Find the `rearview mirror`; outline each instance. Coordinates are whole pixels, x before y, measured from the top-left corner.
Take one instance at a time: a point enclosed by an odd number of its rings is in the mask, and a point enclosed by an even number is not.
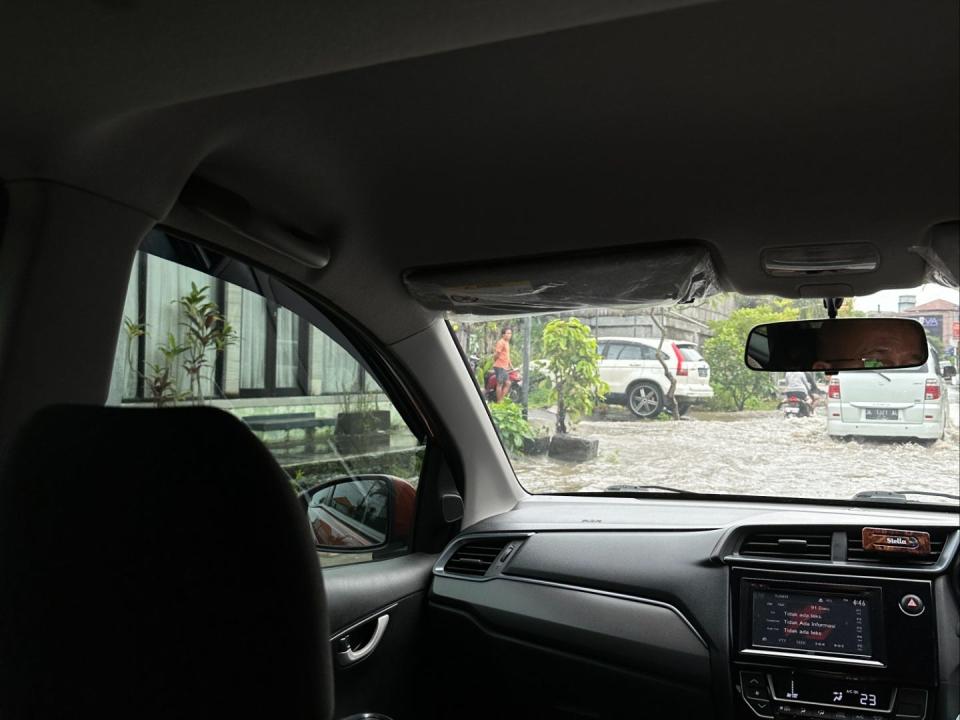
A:
[[[925,364],[928,354],[928,346],[923,327],[914,320],[890,318],[866,319],[827,319],[773,323],[756,326],[749,334],[746,347],[745,362],[749,368],[762,371],[818,371],[888,369],[915,367]]]
[[[387,475],[362,475],[334,479],[302,492],[300,496],[305,506],[318,549],[336,552],[365,552],[407,545],[412,527],[416,492],[413,486],[405,480]]]

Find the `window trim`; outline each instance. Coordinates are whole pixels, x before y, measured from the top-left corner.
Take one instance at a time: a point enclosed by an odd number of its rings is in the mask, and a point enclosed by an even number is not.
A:
[[[255,286],[221,276],[225,262],[210,263],[205,252],[212,252],[222,255],[224,259],[241,263],[253,271],[282,284],[293,293],[320,318],[320,322],[297,310],[288,308],[325,333],[323,325],[329,325],[339,333],[350,347],[346,349],[375,380],[415,437],[426,445],[442,442],[445,456],[449,456],[455,446],[452,438],[443,437],[442,425],[431,418],[435,415],[418,381],[400,366],[390,361],[381,344],[366,331],[361,324],[317,293],[315,289],[287,276],[238,250],[167,223],[159,223],[153,228],[196,249],[198,258],[209,264],[202,266],[185,258],[178,258],[174,261],[257,293],[268,299],[270,295],[262,291],[258,277]],[[448,462],[460,464],[459,456],[448,458]]]
[[[309,395],[309,378],[310,322],[303,316],[296,314],[298,322],[297,353],[297,377],[295,386],[276,387],[277,327],[277,315],[280,305],[270,298],[261,295],[265,299],[267,313],[266,320],[266,334],[264,366],[264,388],[246,388],[240,387],[236,395],[220,395],[225,398],[297,397]],[[216,277],[222,295],[225,280]],[[217,373],[218,386],[222,388],[223,374]],[[218,355],[218,364],[222,365],[223,353]],[[331,393],[320,393],[326,395]]]
[[[368,370],[410,431],[425,447],[416,501],[414,527],[407,552],[439,552],[460,529],[460,521],[446,523],[440,514],[439,493],[450,483],[461,496],[465,496],[463,465],[456,440],[437,419],[437,414],[419,379],[392,358],[381,342],[373,336],[360,322],[318,293],[316,289],[250,256],[230,242],[224,243],[190,230],[192,218],[175,212],[171,214],[183,222],[181,227],[166,223],[157,223],[155,229],[190,245],[202,256],[205,250],[220,254],[225,258],[242,263],[252,271],[274,279],[283,285],[310,309],[310,314],[294,310],[310,323],[329,335],[324,326],[329,326],[350,345],[351,353],[364,369]],[[182,263],[250,289],[248,284],[221,277],[224,263],[208,263],[205,267],[198,267],[196,263]],[[215,236],[224,229],[218,227],[214,232]],[[528,495],[521,485],[517,481],[517,486]]]

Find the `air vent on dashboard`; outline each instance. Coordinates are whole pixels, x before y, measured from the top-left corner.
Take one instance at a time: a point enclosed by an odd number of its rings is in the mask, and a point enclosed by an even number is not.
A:
[[[786,529],[782,531],[753,533],[740,544],[739,555],[774,559],[831,560],[831,543],[832,537],[829,532],[813,533],[802,531],[794,532]]]
[[[847,562],[886,565],[930,565],[936,563],[943,549],[945,543],[952,529],[948,528],[924,528],[923,532],[928,532],[930,536],[930,553],[922,556],[889,552],[872,552],[864,549],[861,528],[846,530],[847,542]]]
[[[443,567],[445,573],[475,577],[480,577],[484,575],[508,542],[515,538],[481,538],[464,543],[457,549]]]

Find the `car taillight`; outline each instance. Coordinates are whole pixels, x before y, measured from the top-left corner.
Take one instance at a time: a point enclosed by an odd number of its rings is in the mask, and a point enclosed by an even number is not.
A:
[[[840,382],[838,377],[835,376],[830,379],[828,387],[828,399],[841,399]]]
[[[925,400],[938,400],[941,396],[941,391],[939,383],[934,380],[926,380],[924,395]]]
[[[672,347],[674,352],[677,359],[677,368],[676,372],[677,376],[688,376],[689,370],[683,367],[683,357],[681,351],[676,343],[672,343]]]

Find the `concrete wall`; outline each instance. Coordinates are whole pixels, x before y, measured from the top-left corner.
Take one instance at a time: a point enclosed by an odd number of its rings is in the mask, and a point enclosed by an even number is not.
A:
[[[735,302],[732,296],[721,295],[692,306],[675,305],[664,308],[663,321],[668,339],[691,341],[700,346],[711,336],[709,328],[710,323],[728,318],[735,308]],[[606,309],[598,309],[574,314],[589,325],[596,336],[615,336],[649,338],[659,337],[660,333],[647,310],[622,311]]]

